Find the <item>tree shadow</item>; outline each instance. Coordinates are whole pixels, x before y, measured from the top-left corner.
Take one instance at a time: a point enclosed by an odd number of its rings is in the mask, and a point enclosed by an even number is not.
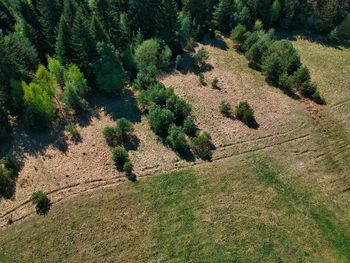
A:
[[[350,42],[341,41],[339,42],[332,41],[325,36],[316,33],[309,30],[296,30],[291,32],[278,28],[280,29],[276,30],[276,34],[275,34],[277,39],[280,40],[286,39],[292,41],[296,41],[297,39],[301,39],[306,40],[313,43],[317,43],[323,46],[335,48],[335,49],[342,50],[350,48]]]
[[[255,129],[256,130],[260,128],[260,124],[255,120],[257,119],[255,119],[253,120],[248,123],[247,122],[247,126],[251,129]]]
[[[139,138],[135,135],[133,135],[127,142],[123,143],[124,148],[128,151],[136,151],[138,149],[140,142]]]
[[[97,96],[91,103],[95,113],[97,109],[102,109],[114,120],[121,118],[125,118],[132,122],[132,123],[136,123],[141,122],[141,112],[137,106],[137,102],[132,91],[127,89],[122,94],[114,96]]]
[[[207,45],[209,45],[213,47],[218,48],[222,50],[228,50],[228,47],[226,43],[223,39],[222,36],[218,36],[215,38],[207,38],[202,41],[202,44]]]
[[[205,73],[213,70],[214,68],[211,64],[207,63],[204,65],[200,67],[196,66],[194,63],[193,57],[192,57],[191,53],[186,52],[181,54],[182,61],[181,68],[178,70],[183,74],[185,74],[192,73],[197,75]]]

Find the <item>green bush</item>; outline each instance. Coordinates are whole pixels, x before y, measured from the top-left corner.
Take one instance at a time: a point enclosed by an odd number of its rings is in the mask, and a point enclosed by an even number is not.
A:
[[[188,118],[184,121],[183,125],[183,129],[186,135],[188,135],[190,137],[194,137],[196,135],[197,131],[197,127],[193,120],[192,120]]]
[[[49,56],[48,63],[48,68],[50,73],[54,76],[56,80],[62,88],[64,85],[64,73],[66,69],[65,68],[60,62],[60,61],[54,58],[50,58]]]
[[[181,55],[178,55],[176,58],[175,63],[175,67],[177,70],[181,70],[182,69],[183,61],[183,57],[182,59]]]
[[[149,111],[148,118],[151,127],[154,132],[158,135],[163,136],[167,135],[167,132],[170,126],[174,121],[174,115],[170,110],[161,108],[159,105],[152,105]]]
[[[51,207],[51,203],[50,200],[44,192],[40,191],[39,191],[32,194],[31,199],[32,203],[36,206],[36,210],[37,214],[42,215],[44,215],[48,213]]]
[[[107,143],[110,147],[115,147],[120,144],[120,142],[117,135],[116,127],[105,127],[103,131],[103,134]]]
[[[134,82],[133,84],[135,88],[142,90],[144,90],[151,86],[152,85],[156,83],[156,81],[155,77],[147,72],[139,72],[137,75],[137,77]]]
[[[220,90],[219,82],[218,78],[215,77],[212,81],[211,84],[212,88],[215,89]]]
[[[94,65],[94,67],[96,74],[96,81],[98,86],[100,90],[108,94],[120,93],[125,85],[126,78],[126,74],[118,57],[117,56],[113,46],[102,42],[99,42],[97,45],[98,58]]]
[[[264,55],[268,51],[269,47],[272,43],[272,41],[269,35],[267,34],[260,34],[259,37],[258,41],[251,46],[247,51],[245,55],[246,57],[250,62],[252,64],[258,67],[262,66],[261,65],[261,62]]]
[[[28,126],[34,129],[39,129],[46,128],[50,126],[52,121],[56,114],[55,106],[53,100],[44,89],[42,89],[40,85],[33,82],[28,85],[24,82],[22,82],[22,85],[24,93],[25,115],[25,120]]]
[[[77,125],[71,124],[69,124],[65,126],[65,131],[69,133],[72,139],[72,140],[77,141],[79,141],[81,138],[80,134],[76,126]]]
[[[182,125],[183,121],[189,116],[192,110],[192,107],[184,100],[178,97],[174,94],[171,95],[166,101],[166,108],[171,111],[174,115],[174,122],[179,125]]]
[[[224,101],[222,101],[219,108],[221,113],[226,117],[231,117],[232,115],[232,110],[231,106],[228,102]]]
[[[114,162],[118,169],[119,170],[123,171],[123,170],[125,163],[129,161],[128,152],[124,149],[126,148],[121,147],[117,147],[113,149],[112,158]]]
[[[210,133],[204,132],[191,139],[191,148],[194,154],[198,157],[202,159],[208,160],[211,159],[211,154],[212,145]]]
[[[245,102],[240,102],[240,104],[236,107],[235,112],[235,118],[239,120],[240,120],[247,125],[251,124],[255,122],[254,111],[248,103],[249,102],[243,101]]]
[[[138,68],[140,72],[147,72],[148,68],[152,67],[158,71],[165,68],[169,65],[172,55],[171,51],[168,46],[163,45],[154,39],[150,39],[143,42],[136,47],[135,52],[135,60]]]
[[[170,147],[177,152],[182,153],[184,153],[188,151],[189,150],[189,146],[187,142],[187,141],[183,128],[179,127],[174,124],[172,124],[169,129],[167,138],[166,140]]]
[[[257,21],[256,19],[253,29],[253,31],[259,31],[264,29],[264,27],[262,21],[258,19]]]
[[[14,185],[14,182],[12,177],[13,175],[13,170],[9,167],[8,166],[6,160],[2,159],[0,159],[0,197],[2,196],[6,196],[11,192]]]
[[[240,44],[243,44],[246,38],[246,36],[247,30],[245,26],[241,24],[238,24],[233,30],[231,33],[230,38],[235,41],[236,41]]]
[[[86,99],[90,91],[90,89],[87,84],[87,80],[85,78],[83,74],[80,70],[75,64],[71,64],[68,69],[64,74],[64,89],[62,99],[66,106],[79,112],[87,111],[89,109],[89,105]]]
[[[205,48],[200,48],[193,58],[194,60],[195,65],[199,67],[201,67],[205,65],[209,57],[209,53],[208,52]]]
[[[127,163],[126,161],[123,167],[123,170],[125,173],[127,177],[128,177],[132,176],[133,170],[133,164],[132,166],[131,162],[127,161]]]
[[[133,124],[128,120],[124,118],[121,118],[117,120],[116,133],[119,140],[120,141],[123,143],[124,143],[131,139],[132,135],[133,135],[134,129]]]
[[[281,57],[276,53],[271,53],[263,58],[262,65],[261,64],[262,71],[266,77],[266,79],[270,82],[275,85],[278,85],[279,79],[280,81],[280,76],[284,73],[283,70],[283,61]]]

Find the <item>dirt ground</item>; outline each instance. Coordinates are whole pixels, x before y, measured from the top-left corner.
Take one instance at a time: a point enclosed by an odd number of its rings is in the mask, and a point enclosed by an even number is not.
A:
[[[132,92],[128,90],[121,98],[99,98],[94,101],[94,109],[90,119],[77,125],[82,140],[76,144],[68,139],[61,141],[68,134],[49,135],[45,134],[29,136],[24,134],[17,135],[10,149],[21,159],[23,166],[18,176],[15,194],[10,200],[0,199],[0,226],[5,226],[9,219],[16,221],[34,214],[34,208],[28,200],[33,192],[41,190],[48,193],[53,203],[72,196],[99,188],[117,185],[127,180],[122,173],[117,172],[111,158],[111,150],[106,144],[102,131],[105,127],[113,125],[118,118],[125,117],[135,123],[135,134],[138,139],[136,145],[130,146],[129,153],[137,176],[141,177],[202,163],[201,161],[190,162],[183,160],[161,142],[150,129],[146,119],[138,110]],[[312,140],[309,122],[314,117],[306,104],[288,97],[276,88],[268,86],[260,73],[247,67],[247,60],[231,48],[228,43],[220,46],[205,45],[210,54],[208,69],[204,74],[208,86],[200,86],[198,74],[194,72],[176,72],[161,76],[160,81],[174,89],[175,93],[193,105],[193,114],[198,127],[202,130],[211,133],[216,149],[213,155],[213,161],[234,156],[276,147],[304,154],[316,154],[308,145],[308,141]],[[252,129],[235,120],[223,117],[219,111],[219,105],[222,100],[228,101],[233,108],[241,101],[247,100],[254,110],[258,126]],[[220,90],[213,89],[210,83],[215,78],[219,79]],[[294,143],[299,143],[295,150],[289,146]],[[323,111],[316,105],[312,105],[313,109]]]

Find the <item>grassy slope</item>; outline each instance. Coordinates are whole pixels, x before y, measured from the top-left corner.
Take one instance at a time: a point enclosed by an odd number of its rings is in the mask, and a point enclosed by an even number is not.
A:
[[[48,216],[34,218],[4,230],[0,236],[0,262],[97,262],[139,262],[143,261],[182,262],[350,262],[350,210],[349,203],[350,191],[342,192],[350,185],[348,174],[350,167],[349,153],[339,150],[336,143],[321,161],[308,160],[304,155],[291,156],[292,149],[278,148],[252,155],[225,159],[192,169],[146,179],[134,184],[124,184],[119,187],[73,198],[54,206]],[[315,129],[313,145],[319,151],[328,145],[341,141],[349,144],[349,134],[337,123],[329,122],[336,111],[327,105],[322,119],[314,121]],[[340,51],[299,40],[296,44],[302,54],[303,59],[313,72],[317,72],[317,66],[326,54],[336,61],[344,59],[344,63],[335,74],[348,70],[347,55],[331,56]],[[334,77],[333,89],[346,99],[345,77]],[[318,74],[316,80],[322,91],[327,91],[327,74]],[[327,99],[334,103],[342,100],[332,96],[333,92],[325,93]],[[316,48],[322,51],[317,59],[309,54]],[[296,145],[287,148],[300,147]]]

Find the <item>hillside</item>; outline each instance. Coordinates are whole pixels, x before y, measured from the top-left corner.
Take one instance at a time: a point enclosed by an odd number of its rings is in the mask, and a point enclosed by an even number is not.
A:
[[[312,78],[326,101],[327,105],[319,105],[306,98],[294,99],[275,87],[268,85],[261,73],[249,67],[246,58],[235,50],[231,40],[221,39],[206,41],[196,47],[197,52],[202,46],[209,52],[208,69],[203,74],[208,86],[200,85],[198,72],[190,69],[160,74],[158,81],[174,88],[175,94],[192,105],[194,119],[199,129],[210,132],[215,146],[211,162],[194,159],[185,160],[171,150],[150,129],[146,118],[137,107],[134,90],[127,89],[118,97],[97,97],[92,101],[93,111],[88,119],[77,124],[81,139],[77,144],[70,141],[62,146],[63,129],[56,134],[41,133],[29,136],[19,130],[8,151],[20,153],[23,166],[17,178],[15,194],[12,199],[0,201],[1,212],[0,259],[5,262],[68,262],[95,261],[114,262],[118,261],[225,262],[274,262],[278,261],[297,262],[350,262],[350,233],[347,227],[350,221],[349,204],[350,170],[349,99],[350,49],[340,46],[332,47],[296,36],[293,44],[300,53],[302,62],[310,69]],[[129,182],[122,173],[116,172],[112,159],[112,154],[103,137],[102,129],[124,116],[134,123],[137,144],[130,146],[129,154],[139,180],[135,183]],[[222,99],[233,105],[246,100],[254,108],[257,127],[250,128],[239,121],[224,117],[218,109]],[[30,201],[31,193],[41,190],[46,192],[53,204],[48,216],[38,217]],[[220,89],[213,89],[210,84],[214,78],[218,79]],[[9,218],[15,223],[6,227]]]

